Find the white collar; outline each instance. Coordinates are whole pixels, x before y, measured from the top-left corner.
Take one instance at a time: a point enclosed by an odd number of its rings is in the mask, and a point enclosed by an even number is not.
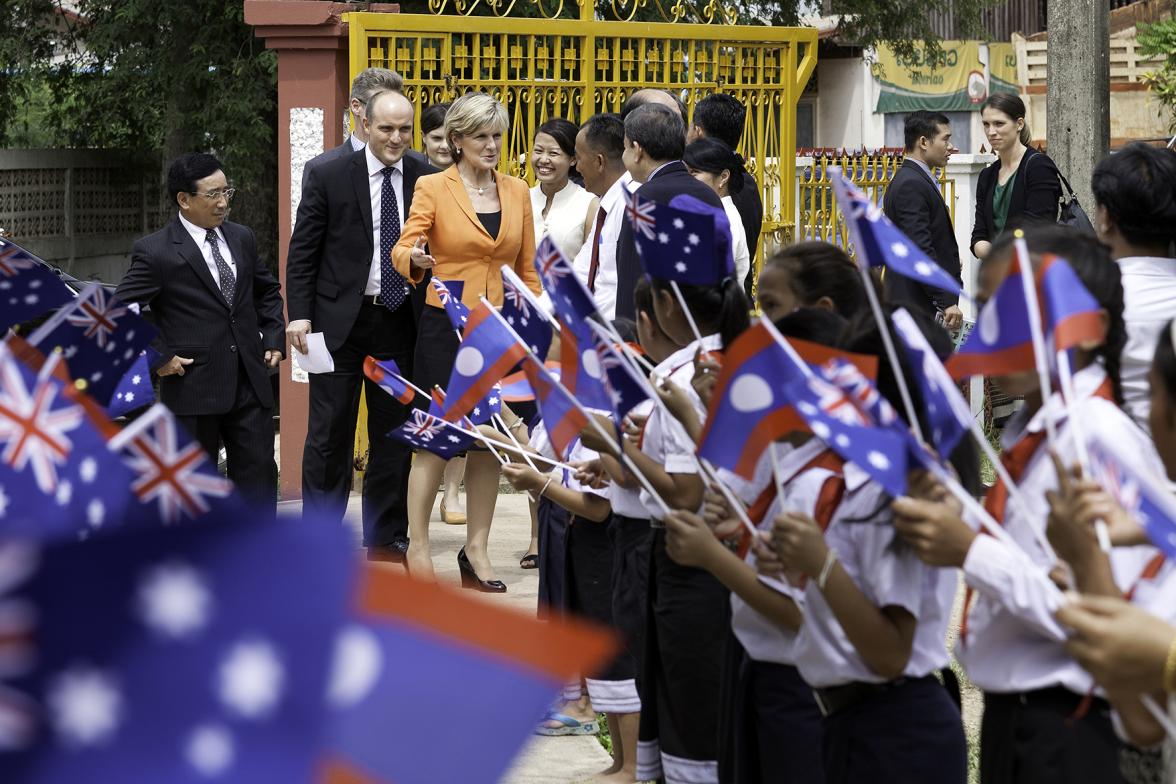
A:
[[[1047,417],[1055,424],[1059,424],[1067,418],[1068,409],[1059,390],[1054,389],[1050,397],[1030,419],[1022,432],[1033,433],[1043,431]],[[1107,374],[1100,363],[1096,362],[1074,373],[1073,378],[1076,399],[1075,404],[1080,403],[1093,396],[1107,378]],[[1011,430],[1016,434],[1016,428],[1005,428]]]
[[[199,248],[207,241],[207,229],[202,228],[186,220],[182,214],[177,213],[177,216],[184,227],[192,237]],[[219,226],[215,230],[220,241],[226,242],[224,235]]]
[[[356,152],[366,148],[366,142],[360,141],[357,135],[353,133],[348,138],[352,150]]]
[[[790,452],[780,460],[780,483],[786,483],[794,479],[803,468],[823,453],[832,449],[820,439],[813,435],[806,443]],[[871,480],[869,475],[852,462],[845,461],[841,473],[847,492],[853,492]]]
[[[614,207],[623,201],[628,184],[625,177],[628,177],[628,182],[632,183],[632,178],[627,173],[612,184],[600,200],[600,206],[607,213],[611,213]]]
[[[701,345],[698,340],[694,340],[686,346],[676,351],[656,366],[654,372],[660,375],[667,375],[676,369],[688,363],[692,363],[699,344],[704,351],[717,351],[722,349],[721,336],[716,333],[702,337]]]
[[[1164,257],[1150,257],[1140,256],[1138,257],[1124,257],[1117,260],[1117,264],[1123,269],[1136,272],[1149,271],[1157,271],[1170,276],[1176,267],[1176,259]]]
[[[657,174],[659,172],[666,167],[679,161],[670,160],[660,165],[649,173],[644,182],[648,182],[652,180]]]
[[[376,157],[372,152],[370,146],[364,147],[367,164],[367,168],[369,177],[373,177],[382,173],[383,169],[386,168],[385,164]],[[390,167],[399,172],[403,178],[403,164],[404,158],[402,158]]]

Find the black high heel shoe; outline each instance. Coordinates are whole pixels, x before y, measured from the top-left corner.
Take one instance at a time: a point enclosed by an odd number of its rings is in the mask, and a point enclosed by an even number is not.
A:
[[[480,579],[462,547],[457,556],[462,587],[490,593],[503,593],[507,591],[507,586],[501,580],[493,580],[487,581]]]

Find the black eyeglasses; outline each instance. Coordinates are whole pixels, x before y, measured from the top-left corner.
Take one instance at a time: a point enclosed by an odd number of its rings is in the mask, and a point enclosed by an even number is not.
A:
[[[226,188],[228,189],[217,190],[206,192],[190,192],[191,194],[203,197],[213,201],[217,201],[223,197],[227,201],[231,201],[236,192],[236,188]]]

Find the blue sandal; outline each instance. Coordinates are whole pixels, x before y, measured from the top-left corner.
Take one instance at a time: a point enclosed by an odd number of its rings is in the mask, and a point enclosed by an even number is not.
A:
[[[561,713],[551,712],[546,715],[544,721],[559,721],[563,726],[553,728],[541,725],[534,730],[537,734],[549,736],[585,735],[596,735],[599,731],[599,726],[596,718],[586,722],[581,722],[570,716]]]

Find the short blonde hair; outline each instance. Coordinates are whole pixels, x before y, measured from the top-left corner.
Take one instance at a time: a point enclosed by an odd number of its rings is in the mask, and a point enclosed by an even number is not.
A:
[[[509,127],[509,115],[504,105],[486,93],[469,92],[455,100],[446,113],[443,126],[444,137],[455,161],[461,154],[454,143],[454,136],[468,136],[487,126],[496,125],[505,133]]]

